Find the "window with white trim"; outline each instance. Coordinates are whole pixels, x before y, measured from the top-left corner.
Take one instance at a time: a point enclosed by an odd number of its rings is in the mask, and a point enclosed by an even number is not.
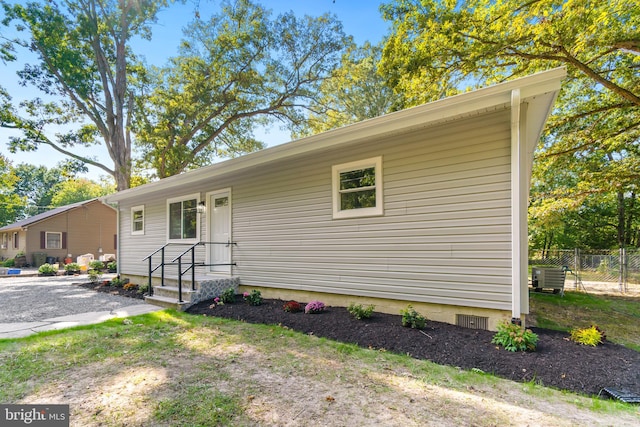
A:
[[[61,249],[62,247],[62,233],[60,232],[46,232],[45,235],[45,249]]]
[[[381,156],[368,159],[332,166],[333,218],[347,218],[383,215],[382,160]]]
[[[145,216],[144,211],[144,206],[136,206],[131,208],[131,235],[144,235],[145,231],[144,230],[144,220]]]
[[[19,249],[19,234],[18,232],[14,232],[13,235],[13,249]]]
[[[3,233],[2,236],[2,238],[0,242],[0,249],[7,249],[8,247],[8,235],[7,233]]]
[[[199,200],[199,194],[178,198],[170,199],[167,201],[168,235],[168,240],[197,240],[199,235],[198,230],[198,217],[197,208]]]

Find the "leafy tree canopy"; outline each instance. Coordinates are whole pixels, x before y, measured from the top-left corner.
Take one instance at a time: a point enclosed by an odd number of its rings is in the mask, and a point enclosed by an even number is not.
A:
[[[5,13],[4,25],[8,26],[14,23],[17,31],[24,33],[25,37],[3,43],[0,53],[4,59],[15,59],[16,46],[37,54],[37,64],[26,64],[20,74],[21,84],[36,87],[49,101],[38,98],[13,106],[7,94],[3,93],[3,109],[0,126],[22,129],[22,137],[12,138],[10,144],[11,150],[33,151],[41,144],[47,144],[62,154],[100,168],[115,178],[119,190],[128,188],[131,174],[131,141],[130,127],[134,110],[134,94],[130,82],[141,68],[127,45],[133,36],[150,37],[149,23],[153,22],[159,9],[167,5],[167,1],[135,0],[70,0],[55,2],[35,2],[24,4],[15,4],[2,0],[1,4]],[[90,145],[103,144],[107,149],[111,164],[101,159],[80,156],[73,147]],[[51,126],[61,126],[74,129],[52,136]]]
[[[69,179],[74,179],[78,173],[86,172],[86,166],[81,162],[69,160],[61,163],[52,168],[27,164],[20,164],[15,167],[14,171],[18,178],[14,190],[16,194],[26,199],[27,204],[23,210],[16,219],[20,219],[35,215],[52,208],[52,199],[56,192],[57,186]]]
[[[57,185],[55,193],[51,199],[52,206],[62,206],[99,197],[113,192],[113,188],[109,186],[103,186],[87,179],[73,179],[64,181]]]
[[[11,163],[0,153],[0,226],[4,226],[15,222],[16,217],[26,204],[25,198],[18,195],[15,191],[15,186],[19,179],[11,165]]]
[[[222,11],[208,20],[197,19],[186,29],[179,56],[172,58],[168,66],[154,71],[150,76],[151,89],[148,96],[138,99],[145,114],[139,115],[136,124],[137,136],[144,158],[144,165],[151,166],[159,177],[165,177],[209,163],[216,157],[232,157],[264,147],[254,136],[252,130],[255,125],[280,120],[283,124],[300,123],[304,118],[303,112],[316,96],[319,86],[331,73],[340,60],[340,54],[351,41],[343,33],[341,24],[334,16],[326,15],[315,18],[307,16],[300,18],[290,13],[274,16],[271,12],[248,0],[222,2]]]
[[[360,47],[352,45],[347,52],[343,55],[340,67],[333,72],[331,77],[322,82],[320,89],[320,96],[312,100],[308,119],[302,123],[302,129],[297,130],[296,135],[300,137],[318,133],[385,114],[391,111],[399,98],[386,84],[385,80],[378,71],[378,63],[381,58],[382,48],[366,43]]]

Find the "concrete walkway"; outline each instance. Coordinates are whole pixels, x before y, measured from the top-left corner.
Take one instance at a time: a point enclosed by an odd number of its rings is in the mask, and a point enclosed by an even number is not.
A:
[[[27,277],[14,276],[0,278],[0,338],[20,338],[42,331],[55,330],[75,326],[99,323],[117,317],[127,317],[162,310],[158,307],[145,303],[141,300],[92,291],[76,285],[89,279],[85,276]]]

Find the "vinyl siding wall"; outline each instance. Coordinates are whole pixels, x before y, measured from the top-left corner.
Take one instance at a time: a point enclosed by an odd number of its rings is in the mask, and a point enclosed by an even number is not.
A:
[[[173,189],[145,201],[145,236],[130,236],[130,207],[140,205],[141,201],[121,204],[121,263],[123,273],[145,275],[147,266],[140,259],[166,242],[166,199],[200,191],[202,201],[207,191],[232,188],[233,240],[239,244],[233,250],[234,274],[239,276],[243,285],[331,293],[506,310],[511,308],[510,153],[509,111],[502,110],[408,134],[389,136],[357,145],[287,161],[273,162],[232,178],[215,180],[180,190]],[[333,220],[331,166],[382,155],[384,195],[384,216]],[[206,240],[206,215],[202,215],[201,239]]]
[[[495,114],[467,121],[425,130],[419,133],[376,141],[323,156],[299,161],[295,165],[239,182],[233,189],[233,234],[238,244],[234,257],[241,283],[249,285],[500,309],[509,309],[511,300],[510,159],[508,114]],[[379,155],[383,157],[384,215],[379,217],[332,220],[331,166]]]

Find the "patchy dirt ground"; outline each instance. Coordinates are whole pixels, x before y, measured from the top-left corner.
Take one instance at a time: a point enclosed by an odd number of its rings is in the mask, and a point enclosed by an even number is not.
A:
[[[284,300],[265,300],[261,306],[251,306],[242,302],[213,306],[210,301],[198,304],[188,309],[190,313],[234,319],[252,323],[277,324],[308,334],[354,344],[367,348],[382,349],[468,370],[477,369],[505,378],[521,382],[534,382],[547,386],[589,395],[597,395],[606,387],[640,394],[640,353],[608,341],[597,347],[582,346],[568,340],[566,333],[536,328],[532,328],[539,337],[537,352],[509,352],[490,343],[494,333],[489,331],[475,330],[437,322],[428,321],[424,331],[402,327],[400,315],[376,313],[368,320],[355,320],[344,307],[328,307],[327,311],[319,314],[289,313],[283,310]]]

